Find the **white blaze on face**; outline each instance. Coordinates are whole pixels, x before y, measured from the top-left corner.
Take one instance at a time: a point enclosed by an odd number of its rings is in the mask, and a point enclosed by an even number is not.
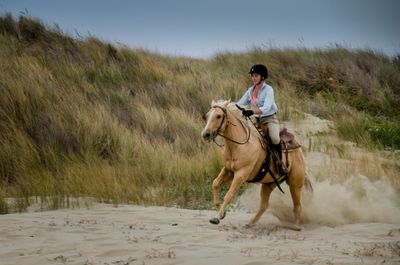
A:
[[[201,134],[202,134],[203,138],[204,138],[207,133],[210,133],[208,128],[209,128],[211,120],[212,120],[211,117],[212,117],[214,112],[215,112],[215,109],[213,109],[208,113],[207,118],[206,124]]]

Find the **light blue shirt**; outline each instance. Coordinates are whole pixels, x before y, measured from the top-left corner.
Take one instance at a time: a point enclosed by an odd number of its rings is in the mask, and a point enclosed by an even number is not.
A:
[[[273,88],[264,82],[260,90],[257,99],[258,97],[258,102],[254,103],[251,96],[255,86],[251,86],[245,93],[238,102],[239,105],[244,106],[249,106],[249,105],[257,108],[261,110],[262,112],[263,113],[258,116],[260,117],[269,116],[274,114],[278,111],[277,106],[274,100],[274,93]]]

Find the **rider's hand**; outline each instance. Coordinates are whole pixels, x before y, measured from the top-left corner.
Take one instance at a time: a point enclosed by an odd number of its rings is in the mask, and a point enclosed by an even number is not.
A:
[[[254,113],[254,111],[252,110],[248,110],[244,109],[242,112],[243,116],[249,117],[253,115]]]

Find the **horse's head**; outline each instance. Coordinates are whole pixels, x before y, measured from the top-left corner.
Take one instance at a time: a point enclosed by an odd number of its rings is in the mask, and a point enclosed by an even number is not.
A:
[[[214,140],[218,134],[219,133],[223,133],[224,129],[225,130],[227,118],[227,111],[226,109],[231,100],[227,100],[229,101],[212,101],[211,108],[209,112],[207,113],[206,118],[206,124],[202,132],[202,136],[205,140],[210,141]]]

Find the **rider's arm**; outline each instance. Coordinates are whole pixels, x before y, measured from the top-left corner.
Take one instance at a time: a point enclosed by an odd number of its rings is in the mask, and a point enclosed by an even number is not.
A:
[[[237,103],[241,106],[244,107],[248,105],[249,103],[250,105],[251,99],[251,91],[250,93],[251,88],[249,88],[240,99]]]
[[[261,111],[258,114],[270,115],[276,112],[276,106],[274,103],[274,92],[271,86],[267,86],[265,89],[265,96],[263,104],[259,109]]]

